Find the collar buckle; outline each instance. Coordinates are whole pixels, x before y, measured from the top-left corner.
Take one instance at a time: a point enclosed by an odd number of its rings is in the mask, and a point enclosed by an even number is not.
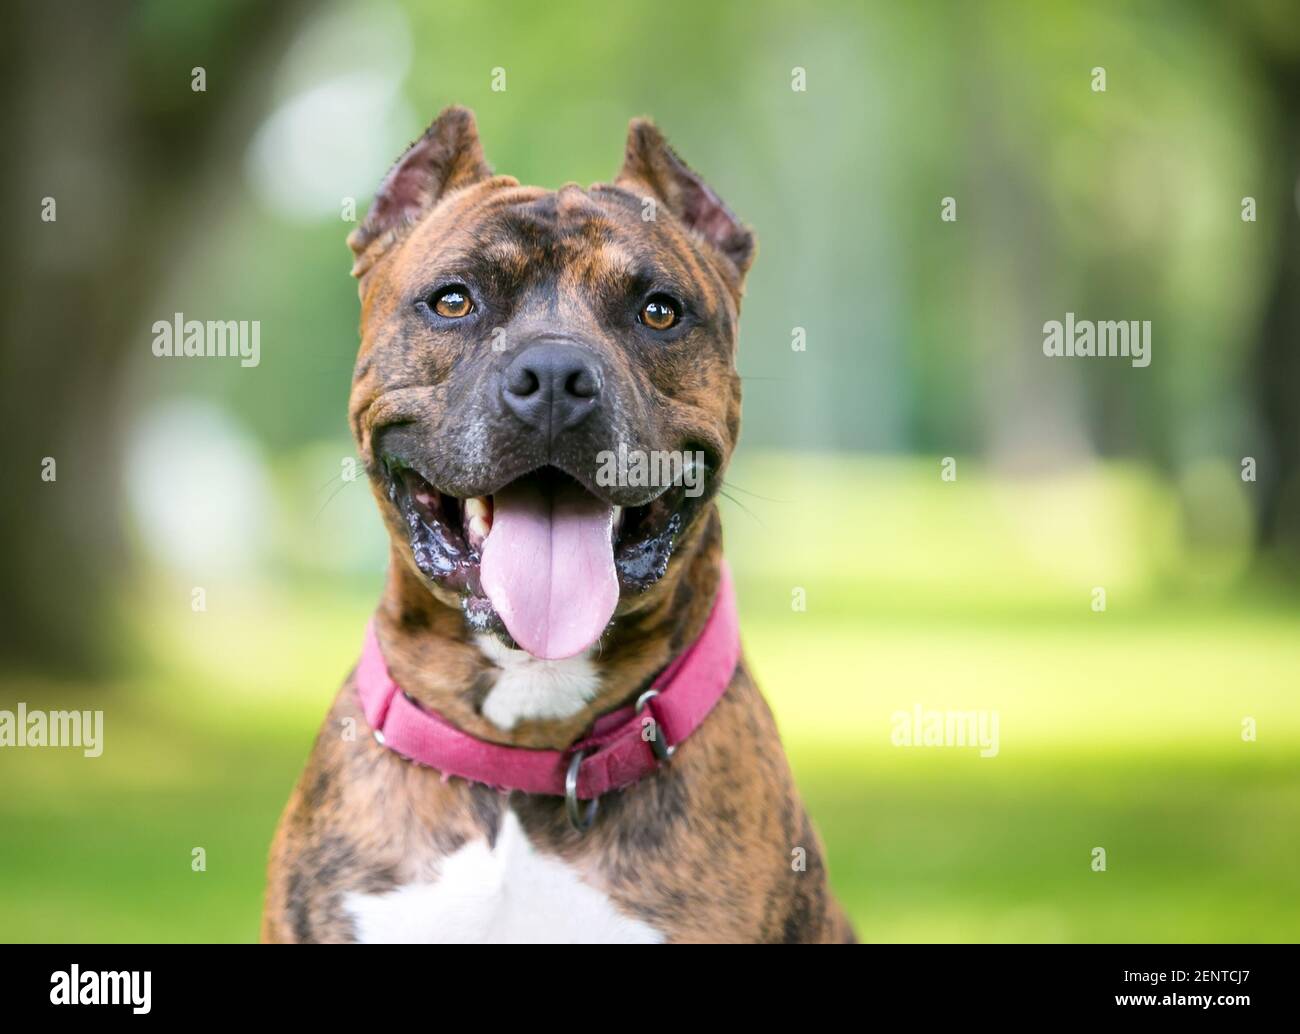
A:
[[[662,726],[652,708],[650,718],[652,724],[648,741],[656,758],[661,764],[666,763],[671,759],[676,749],[675,745],[668,745],[664,736]],[[652,688],[647,690],[638,697],[635,704],[635,714],[640,715],[647,707],[650,700],[659,695],[659,690]]]
[[[599,798],[594,797],[588,801],[585,812],[581,808],[577,795],[578,774],[581,763],[586,755],[587,750],[578,750],[573,754],[567,769],[565,779],[565,803],[567,816],[572,827],[580,834],[585,834],[593,824],[598,810]]]

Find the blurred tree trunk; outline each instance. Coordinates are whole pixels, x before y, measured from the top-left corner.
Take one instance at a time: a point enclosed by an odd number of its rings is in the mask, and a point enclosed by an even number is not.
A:
[[[127,581],[120,515],[119,428],[115,425],[120,359],[131,350],[149,348],[153,283],[180,255],[194,210],[211,200],[204,184],[238,182],[246,138],[261,114],[267,79],[303,12],[304,4],[205,1],[182,4],[44,3],[33,0],[6,8],[5,134],[8,183],[0,394],[5,416],[5,500],[0,512],[0,655],[5,665],[43,671],[84,672],[102,666],[109,654],[105,621]],[[206,93],[191,90],[191,68],[206,69]],[[44,198],[54,198],[56,221],[42,221]],[[41,477],[46,456],[55,460],[56,481]]]
[[[1300,567],[1300,54],[1282,55],[1271,53],[1265,61],[1268,85],[1277,106],[1277,135],[1270,152],[1282,157],[1278,189],[1272,198],[1259,200],[1260,218],[1277,218],[1280,223],[1273,282],[1259,333],[1253,365],[1259,417],[1268,439],[1268,453],[1259,460],[1259,536],[1262,545],[1276,549],[1279,559]]]

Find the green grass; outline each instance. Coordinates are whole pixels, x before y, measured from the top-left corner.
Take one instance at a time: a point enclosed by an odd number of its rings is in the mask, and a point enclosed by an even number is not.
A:
[[[1300,932],[1300,609],[1256,580],[1205,586],[1197,556],[1176,534],[1161,486],[1124,471],[1029,487],[963,474],[963,483],[940,485],[930,465],[762,456],[734,472],[735,484],[806,502],[813,483],[830,484],[839,517],[811,539],[807,506],[739,496],[751,512],[727,512],[728,551],[737,572],[747,653],[777,715],[800,787],[827,844],[833,882],[864,940],[1285,941]],[[134,676],[117,686],[75,687],[9,680],[1,705],[105,708],[105,752],[96,760],[68,751],[0,750],[0,938],[7,940],[252,940],[257,934],[266,845],[331,695],[352,660],[379,579],[361,589],[292,571],[261,587],[243,583],[209,587],[209,612],[192,614],[184,587],[159,581],[132,600]],[[926,707],[998,711],[999,751],[989,759],[972,750],[891,746],[892,713]],[[1054,512],[1072,513],[1071,497],[1088,516],[1055,555],[1005,516],[1051,501]],[[1088,594],[1096,583],[1112,589],[1106,613],[1093,613]],[[790,609],[793,586],[807,589],[807,611]],[[1157,552],[1138,548],[1154,528],[1165,535]],[[1246,715],[1258,722],[1257,742],[1240,738]],[[192,848],[206,850],[206,872],[191,871]],[[1106,872],[1090,868],[1095,847],[1107,851]]]
[[[876,941],[1219,941],[1293,940],[1300,925],[1300,883],[1294,863],[1300,816],[1294,756],[1281,760],[1121,756],[1019,758],[1002,765],[929,759],[871,766],[848,754],[839,766],[803,764],[803,748],[794,757],[807,800],[827,834],[834,882],[864,939]],[[1106,848],[1107,871],[1091,871],[1091,851]]]

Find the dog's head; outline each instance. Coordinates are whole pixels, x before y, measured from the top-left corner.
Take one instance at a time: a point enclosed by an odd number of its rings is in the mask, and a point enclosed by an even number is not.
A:
[[[719,486],[739,430],[740,386],[734,363],[740,297],[755,241],[708,186],[677,157],[650,122],[632,121],[623,166],[613,185],[542,190],[490,173],[470,111],[449,107],[405,153],[383,181],[365,221],[350,237],[362,299],[361,344],[350,402],[351,425],[387,523],[403,556],[440,601],[462,609],[470,627],[545,658],[571,656],[594,644],[617,611],[626,612],[673,567],[674,551],[696,528]]]

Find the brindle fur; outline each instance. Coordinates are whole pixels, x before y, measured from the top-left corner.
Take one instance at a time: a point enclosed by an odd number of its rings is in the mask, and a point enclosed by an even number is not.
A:
[[[601,714],[628,703],[701,631],[717,586],[722,553],[720,520],[712,500],[739,432],[740,383],[734,364],[740,298],[754,239],[670,149],[649,122],[633,121],[624,165],[614,185],[544,191],[489,173],[468,111],[446,110],[389,174],[365,223],[351,237],[362,301],[362,338],[348,414],[393,544],[390,572],[376,615],[377,632],[394,679],[417,701],[480,738],[521,746],[566,748]],[[645,920],[671,941],[844,942],[853,932],[829,890],[822,847],[795,789],[771,714],[742,661],[714,712],[659,771],[601,801],[597,823],[583,836],[569,827],[560,798],[501,793],[409,763],[373,742],[350,677],[340,691],[284,813],[271,852],[262,939],[277,942],[344,942],[355,934],[341,903],[347,892],[378,893],[408,883],[436,880],[441,859],[476,837],[494,841],[505,809],[513,809],[536,849],[562,858],[630,915]],[[588,706],[565,720],[525,720],[506,733],[479,712],[498,671],[476,645],[453,592],[425,577],[414,565],[404,524],[387,494],[374,439],[395,429],[437,486],[454,495],[480,494],[538,463],[531,444],[506,427],[465,428],[498,365],[482,326],[473,342],[413,319],[411,304],[439,270],[469,271],[494,308],[492,323],[519,337],[558,326],[600,350],[620,400],[610,429],[636,448],[706,448],[711,461],[705,501],[678,542],[665,575],[642,592],[625,591],[595,660],[602,688]],[[652,346],[619,335],[619,305],[651,273],[682,286],[699,318],[681,338]],[[575,443],[570,464],[583,464],[604,442]],[[660,206],[654,222],[641,219],[647,196]],[[791,865],[796,847],[807,852],[803,871]]]

